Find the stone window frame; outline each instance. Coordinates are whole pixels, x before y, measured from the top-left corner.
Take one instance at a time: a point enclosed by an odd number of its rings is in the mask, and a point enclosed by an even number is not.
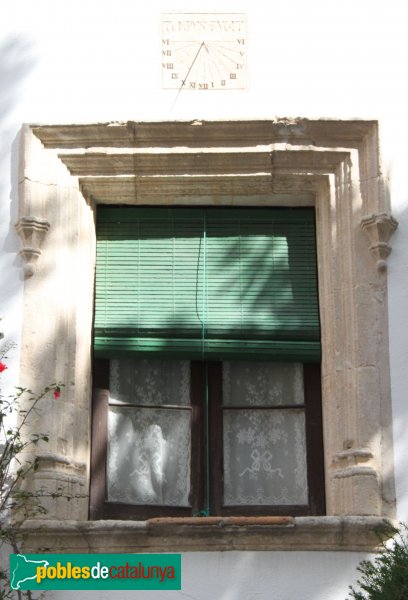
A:
[[[98,551],[108,548],[163,550],[170,548],[185,549],[373,549],[377,541],[372,529],[395,515],[388,332],[386,259],[391,250],[388,242],[398,223],[391,216],[387,181],[381,170],[377,121],[281,119],[257,121],[130,122],[83,125],[24,125],[21,137],[18,232],[22,240],[21,257],[25,279],[21,364],[21,381],[35,388],[54,380],[65,383],[61,399],[44,401],[42,417],[33,426],[47,427],[52,440],[38,450],[39,467],[30,484],[49,493],[43,499],[48,513],[41,520],[26,522],[26,548],[55,547],[55,532],[59,531],[60,549],[91,547]],[[322,337],[322,394],[327,517],[221,518],[173,520],[153,519],[143,522],[93,522],[88,521],[93,293],[95,245],[95,206],[101,204],[286,206],[315,205]]]

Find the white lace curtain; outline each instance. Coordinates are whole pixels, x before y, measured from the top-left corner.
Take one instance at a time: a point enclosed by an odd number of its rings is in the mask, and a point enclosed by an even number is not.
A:
[[[224,464],[224,505],[292,505],[307,504],[308,498],[306,459],[305,426],[303,380],[303,369],[301,364],[292,363],[248,362],[224,362],[223,367],[223,377],[224,431],[223,442]],[[262,406],[275,408],[253,408]],[[226,407],[246,407],[231,409]],[[293,408],[283,408],[289,405]]]
[[[191,411],[185,408],[189,405],[190,371],[188,361],[112,360],[110,371],[110,402],[108,422],[109,438],[107,466],[108,501],[135,504],[177,506],[189,506],[191,437]],[[181,408],[157,408],[164,405]]]
[[[112,360],[110,370],[110,400],[108,421],[109,437],[107,464],[108,501],[122,503],[189,507],[191,438],[190,386],[190,367],[188,361],[132,360]],[[224,505],[290,505],[307,504],[308,498],[307,482],[303,375],[302,364],[259,362],[223,362],[223,431]]]

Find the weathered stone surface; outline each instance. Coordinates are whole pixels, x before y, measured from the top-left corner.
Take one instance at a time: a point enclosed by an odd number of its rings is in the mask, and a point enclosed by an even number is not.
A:
[[[385,528],[382,519],[367,517],[280,517],[275,521],[268,517],[258,523],[250,519],[245,523],[228,518],[202,518],[199,526],[191,519],[159,520],[135,521],[27,521],[21,531],[23,551],[27,553],[59,552],[63,553],[166,552],[233,550],[333,550],[374,551],[378,546],[378,538],[374,530],[380,531]]]
[[[331,520],[304,521],[301,529],[295,527],[291,544],[306,548],[316,547],[315,529],[323,531],[327,547],[366,547],[362,532],[372,525],[367,516],[393,517],[395,510],[392,456],[386,274],[378,271],[369,250],[370,245],[360,225],[365,215],[377,215],[374,229],[380,236],[379,215],[392,224],[388,199],[379,166],[377,123],[373,121],[311,121],[299,119],[257,122],[128,123],[25,127],[20,176],[20,215],[46,220],[50,225],[37,265],[36,275],[25,282],[21,382],[36,389],[55,380],[65,383],[61,398],[44,408],[41,429],[50,432],[49,457],[40,461],[40,469],[33,477],[32,486],[47,488],[53,495],[64,480],[64,494],[49,497],[47,517],[63,520],[51,530],[58,540],[58,526],[62,537],[85,530],[84,548],[93,544],[100,548],[121,542],[113,527],[103,534],[103,525],[86,523],[88,507],[91,377],[91,341],[95,248],[94,212],[98,203],[157,204],[258,205],[315,205],[323,357],[322,378],[327,515],[363,515],[363,521],[335,521],[336,527],[327,527]],[[141,175],[134,167],[135,149],[149,161],[149,175]],[[247,547],[273,547],[269,532],[265,538],[248,537]],[[244,526],[228,524],[235,533],[216,542],[222,549],[236,545],[236,529]],[[63,521],[75,518],[79,524],[67,529]],[[214,537],[218,523],[210,528],[209,538]],[[82,466],[69,468],[66,462]],[[117,524],[117,531],[129,530]],[[136,529],[145,533],[145,524]],[[197,548],[202,548],[202,541],[195,542]],[[280,540],[276,547],[288,545]],[[81,177],[69,173],[70,168]]]

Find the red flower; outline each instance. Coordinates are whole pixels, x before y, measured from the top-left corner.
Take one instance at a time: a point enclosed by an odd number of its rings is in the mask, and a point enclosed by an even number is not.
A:
[[[58,386],[57,389],[56,387],[53,393],[54,397],[54,399],[58,399],[59,398],[61,394],[60,389]]]
[[[0,363],[0,373],[7,369],[8,368],[7,365],[1,362]]]

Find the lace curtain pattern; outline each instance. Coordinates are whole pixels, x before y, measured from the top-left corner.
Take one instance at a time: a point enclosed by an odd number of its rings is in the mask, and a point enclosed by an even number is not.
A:
[[[226,362],[223,366],[224,437],[223,442],[224,464],[224,505],[298,505],[307,504],[308,499],[305,425],[302,364]],[[289,405],[295,408],[283,408]]]
[[[110,395],[108,419],[109,439],[107,462],[107,481],[108,501],[135,504],[188,507],[190,490],[191,448],[190,365],[187,361],[141,360],[112,360],[110,368]],[[253,505],[307,505],[308,497],[303,377],[303,365],[294,363],[248,362],[223,362],[223,436],[224,504],[228,506]]]
[[[191,410],[163,407],[167,405],[189,407],[190,370],[188,361],[130,360],[112,360],[110,371],[110,401],[108,421],[109,439],[107,470],[108,501],[136,504],[175,506],[189,506],[191,437]]]
[[[110,360],[110,403],[127,403],[141,405],[179,405],[186,406],[190,404],[189,390],[190,382],[190,361],[146,360],[121,359],[123,360]]]
[[[304,403],[303,381],[303,367],[301,363],[263,362],[249,362],[240,361],[236,362],[223,362],[223,402],[224,406],[234,405],[255,406],[287,405]]]

